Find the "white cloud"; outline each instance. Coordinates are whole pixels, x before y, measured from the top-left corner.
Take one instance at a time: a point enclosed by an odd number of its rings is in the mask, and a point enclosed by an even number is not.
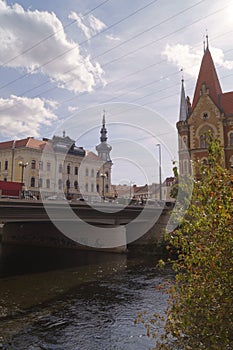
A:
[[[168,61],[176,65],[179,69],[183,69],[185,73],[195,78],[197,77],[200,67],[200,63],[203,56],[203,51],[197,51],[195,48],[188,45],[184,45],[180,44],[172,45],[167,44],[164,51],[163,50],[162,55],[166,56]],[[233,69],[233,61],[224,60],[224,52],[220,49],[211,47],[211,52],[214,62],[219,66],[229,69]]]
[[[101,67],[98,63],[92,63],[90,57],[84,57],[80,52],[79,46],[75,42],[67,40],[62,24],[55,14],[46,11],[30,10],[25,11],[18,3],[8,7],[6,3],[0,1],[0,43],[1,47],[0,54],[0,63],[6,66],[18,68],[19,67],[25,68],[27,72],[35,73],[38,68],[44,74],[49,76],[51,80],[56,82],[59,86],[75,92],[92,91],[94,86],[98,83],[102,82],[102,77],[103,71]],[[90,17],[90,23],[92,30],[99,30],[103,24],[99,23],[97,19]],[[44,41],[39,45],[34,45],[49,35],[52,35],[49,39]],[[33,50],[27,50],[34,46]],[[64,51],[68,53],[63,55]],[[14,56],[16,58],[11,60]]]
[[[87,16],[84,16],[80,13],[76,13],[73,10],[69,16],[70,19],[72,19],[76,20],[76,23],[78,27],[82,30],[87,39],[89,39],[94,35],[106,28],[106,25],[101,21],[94,16],[92,14]]]
[[[39,135],[39,131],[42,126],[49,126],[57,118],[53,111],[56,107],[56,102],[48,100],[43,100],[39,98],[35,98],[33,99],[24,97],[20,97],[12,95],[6,99],[0,98],[0,132],[3,136],[14,137],[28,137],[28,135],[38,137]]]
[[[116,37],[110,34],[111,35],[106,35],[106,38],[113,41],[118,41],[121,39],[118,37]]]
[[[78,107],[68,106],[68,111],[72,113],[78,110],[79,108]]]

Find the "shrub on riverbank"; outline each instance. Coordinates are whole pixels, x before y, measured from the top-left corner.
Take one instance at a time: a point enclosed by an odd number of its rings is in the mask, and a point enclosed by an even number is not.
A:
[[[232,291],[233,281],[233,193],[232,175],[223,167],[223,155],[220,142],[207,134],[209,155],[207,162],[197,167],[196,172],[198,178],[194,184],[191,202],[187,212],[180,226],[169,238],[169,245],[178,251],[178,259],[172,264],[177,276],[175,282],[169,289],[169,300],[164,323],[164,333],[159,335],[154,331],[159,319],[157,315],[146,324],[149,334],[157,339],[155,349],[166,350],[180,349],[185,350],[191,349],[200,350],[229,350],[233,348],[233,295]]]

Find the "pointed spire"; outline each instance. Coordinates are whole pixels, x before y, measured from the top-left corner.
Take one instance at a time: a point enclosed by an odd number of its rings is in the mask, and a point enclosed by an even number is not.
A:
[[[184,86],[184,80],[182,76],[181,85],[181,93],[180,106],[180,110],[179,121],[185,121],[187,118],[188,113],[186,100]]]
[[[215,103],[217,106],[218,104],[219,97],[218,96],[222,94],[222,90],[219,81],[214,64],[211,54],[209,50],[208,37],[208,35],[206,35],[207,44],[202,60],[198,77],[196,84],[193,100],[192,106],[192,110],[193,110],[197,103],[201,93],[203,84],[205,84],[209,91],[208,93],[211,98]]]
[[[105,124],[106,123],[105,120],[105,110],[104,110],[102,122],[102,127],[100,132],[101,134],[100,141],[102,142],[106,142],[107,140],[107,130]]]

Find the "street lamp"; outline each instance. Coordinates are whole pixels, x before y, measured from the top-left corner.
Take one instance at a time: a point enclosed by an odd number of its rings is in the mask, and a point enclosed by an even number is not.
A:
[[[162,186],[161,171],[161,144],[156,144],[157,147],[159,147],[159,188],[160,200],[162,200]]]
[[[131,185],[135,183],[131,181],[130,182],[129,184],[130,188],[130,197],[129,195],[130,199],[131,200],[132,191],[131,190]]]
[[[22,169],[21,170],[21,183],[23,184],[24,170],[27,166],[28,165],[28,161],[27,163],[23,163],[21,160],[18,164]]]
[[[100,176],[102,179],[102,200],[104,203],[105,195],[104,189],[105,183],[104,184],[105,181],[105,177],[106,179],[107,175],[103,173],[101,173]]]

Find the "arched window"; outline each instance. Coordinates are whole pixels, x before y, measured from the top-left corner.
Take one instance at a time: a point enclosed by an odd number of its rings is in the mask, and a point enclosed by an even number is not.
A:
[[[49,190],[50,186],[50,179],[46,179],[46,188],[48,188]]]
[[[69,164],[67,166],[67,174],[70,174],[70,170],[71,168]]]
[[[32,176],[30,186],[33,187],[35,187],[35,178],[33,177]]]
[[[43,170],[43,161],[39,161],[39,170]]]
[[[233,147],[233,133],[230,133],[230,146]]]
[[[206,140],[205,135],[201,134],[203,135],[200,135],[200,148],[206,148]]]
[[[69,189],[70,189],[70,182],[69,178],[66,182],[66,188]]]
[[[60,178],[58,181],[58,187],[60,191],[62,188],[62,180]]]
[[[78,168],[79,167],[75,166],[75,175],[78,175]]]
[[[74,187],[77,191],[78,187],[78,181],[76,181],[78,180],[74,181]]]
[[[39,178],[38,183],[38,187],[41,187],[42,189],[43,185],[43,179],[41,178]]]
[[[87,167],[86,169],[85,174],[87,177],[89,175],[89,171]]]
[[[36,169],[36,162],[37,161],[33,160],[31,162],[31,169],[34,169],[32,170]]]

